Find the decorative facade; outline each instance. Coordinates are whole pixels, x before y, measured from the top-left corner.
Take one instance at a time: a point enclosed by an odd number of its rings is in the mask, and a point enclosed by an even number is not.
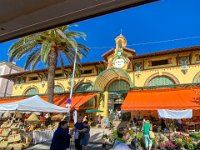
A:
[[[200,46],[167,50],[148,54],[136,55],[136,51],[127,47],[127,42],[124,36],[120,34],[115,40],[116,42],[116,47],[103,54],[102,56],[104,60],[96,62],[82,64],[80,70],[80,74],[75,76],[74,94],[97,93],[94,97],[80,106],[88,107],[86,106],[92,106],[89,108],[103,110],[102,115],[107,116],[110,109],[114,110],[119,109],[128,92],[129,91],[136,88],[153,88],[169,86],[177,86],[185,84],[193,84],[200,83]],[[23,72],[1,76],[4,78],[9,79],[14,81],[12,96],[27,96],[39,94],[44,96],[47,92],[47,69],[40,70]],[[70,94],[69,93],[71,86],[71,80],[70,76],[72,73],[72,66],[66,66],[63,75],[61,69],[57,67],[55,79],[55,94],[62,95]]]

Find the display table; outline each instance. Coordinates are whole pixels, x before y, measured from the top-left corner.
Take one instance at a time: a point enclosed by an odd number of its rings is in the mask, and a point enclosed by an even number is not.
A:
[[[54,131],[56,130],[46,130],[42,131],[33,131],[32,134],[33,142],[32,140],[33,144],[41,143],[52,139],[53,137]]]

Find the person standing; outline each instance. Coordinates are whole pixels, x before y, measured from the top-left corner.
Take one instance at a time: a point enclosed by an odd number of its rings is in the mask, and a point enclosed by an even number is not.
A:
[[[166,132],[166,124],[164,119],[162,119],[161,122],[161,130],[164,132]]]
[[[130,135],[127,127],[121,127],[117,129],[117,134],[120,139],[116,140],[113,147],[113,150],[131,150],[127,144],[126,145],[126,141],[130,138]]]
[[[69,135],[68,122],[66,121],[62,121],[60,122],[58,127],[54,133],[52,141],[50,148],[50,150],[64,150],[68,149],[70,145],[70,141],[71,135]]]
[[[149,121],[150,120],[146,120],[143,127],[143,131],[145,143],[146,150],[151,150],[152,144],[152,140],[151,140],[149,135],[149,131],[152,130],[152,126]]]
[[[178,127],[179,131],[182,131],[183,130],[182,121],[181,119],[178,119]]]
[[[82,120],[81,118],[78,118],[78,120],[76,124],[74,126],[75,133],[74,136],[75,142],[75,146],[76,150],[82,150],[82,146],[80,145],[81,135],[79,132],[79,130],[82,130],[83,129],[83,125]]]
[[[89,142],[90,136],[90,126],[89,126],[87,121],[84,121],[83,124],[83,129],[81,130],[79,130],[79,134],[80,132],[82,136],[81,137],[81,141],[80,141],[82,148],[82,150],[87,150],[87,146]]]

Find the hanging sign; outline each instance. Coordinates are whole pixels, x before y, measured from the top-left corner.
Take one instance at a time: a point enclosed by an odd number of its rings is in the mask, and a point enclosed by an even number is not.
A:
[[[69,97],[66,101],[67,104],[71,104],[71,99]]]

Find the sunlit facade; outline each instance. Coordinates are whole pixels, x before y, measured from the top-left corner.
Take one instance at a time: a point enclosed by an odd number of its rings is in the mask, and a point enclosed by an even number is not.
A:
[[[74,93],[74,100],[78,97],[90,94],[94,94],[86,100],[80,105],[78,111],[83,111],[86,109],[95,109],[102,110],[101,116],[107,116],[110,110],[120,109],[121,105],[126,97],[127,93],[131,90],[142,88],[159,88],[164,86],[169,87],[173,87],[188,84],[195,84],[200,83],[200,46],[192,47],[175,49],[139,55],[136,55],[136,51],[127,47],[127,42],[124,36],[120,34],[115,40],[116,46],[101,56],[105,59],[97,62],[86,63],[82,64],[81,67],[80,74],[75,76],[75,84],[73,89]],[[47,92],[47,69],[41,69],[43,70],[28,71],[5,76],[3,77],[14,81],[12,96],[18,96],[16,97],[34,95],[38,94],[44,96]],[[54,92],[59,100],[59,95],[63,98],[62,102],[55,103],[64,107],[71,87],[71,80],[70,76],[72,73],[72,66],[65,66],[64,75],[59,67],[56,71]],[[64,98],[61,96],[67,96]]]

